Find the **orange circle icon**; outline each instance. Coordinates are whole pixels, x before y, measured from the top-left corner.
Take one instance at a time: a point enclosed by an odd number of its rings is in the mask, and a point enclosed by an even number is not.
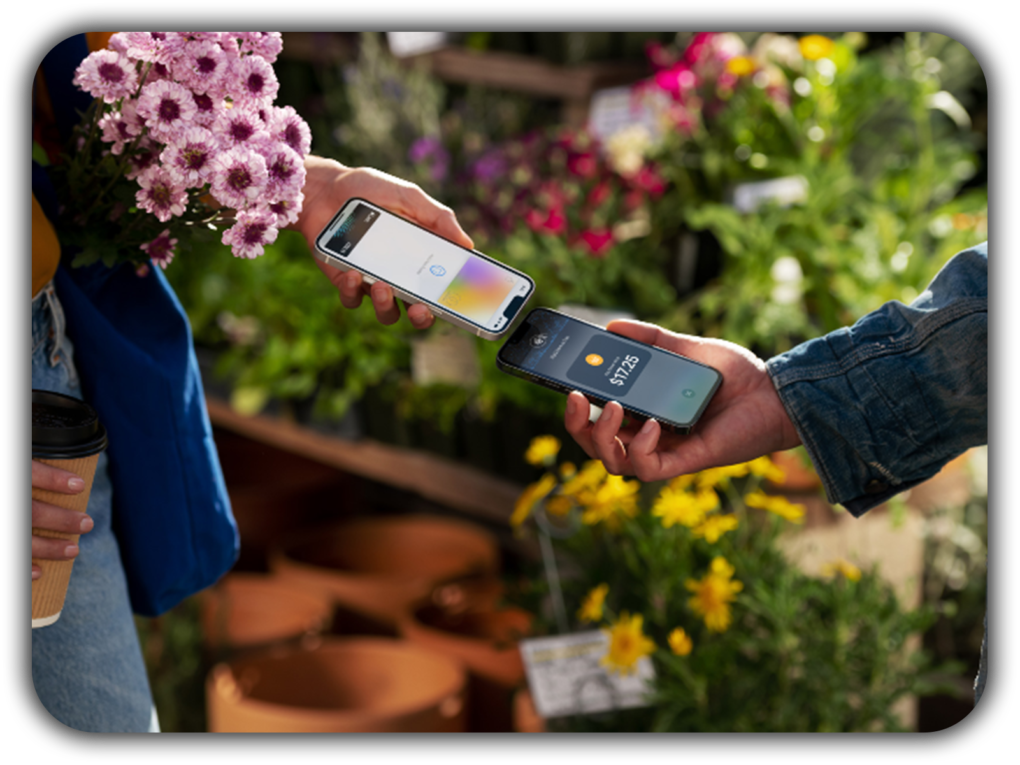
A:
[[[585,359],[588,364],[592,366],[598,366],[602,364],[604,360],[601,356],[595,353],[590,353]]]

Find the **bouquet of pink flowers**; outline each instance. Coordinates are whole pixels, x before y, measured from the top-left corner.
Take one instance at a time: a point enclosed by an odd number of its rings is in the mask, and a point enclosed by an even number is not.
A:
[[[74,84],[95,98],[76,130],[72,150],[56,168],[63,211],[58,225],[62,240],[81,249],[73,264],[132,262],[140,266],[150,259],[165,269],[179,247],[223,230],[220,239],[237,257],[256,258],[276,239],[279,229],[296,221],[303,205],[304,159],[310,149],[311,130],[291,106],[274,106],[279,84],[272,66],[283,46],[280,32],[126,32],[113,35],[107,48],[90,54],[77,69]]]

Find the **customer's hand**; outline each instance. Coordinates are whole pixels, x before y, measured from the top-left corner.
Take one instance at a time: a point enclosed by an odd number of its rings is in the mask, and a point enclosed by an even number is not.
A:
[[[452,210],[430,197],[415,184],[370,168],[347,168],[334,161],[310,155],[305,161],[306,175],[302,213],[293,228],[303,233],[313,253],[315,239],[345,202],[354,197],[364,198],[405,217],[462,246],[473,248],[473,242],[460,227]],[[321,270],[339,290],[342,305],[351,309],[359,307],[364,296],[369,295],[379,321],[386,325],[395,323],[400,317],[399,307],[389,286],[378,281],[369,287],[358,272],[341,270],[315,260]],[[432,325],[434,318],[425,303],[407,305],[407,315],[414,327],[424,329]]]
[[[709,365],[722,373],[723,382],[690,435],[676,435],[663,430],[655,420],[623,427],[624,411],[618,402],[608,402],[596,423],[589,422],[590,405],[585,396],[576,390],[569,395],[565,420],[566,429],[591,458],[603,461],[608,472],[618,475],[633,475],[643,481],[654,481],[694,473],[707,468],[744,462],[769,453],[798,446],[800,440],[781,402],[762,361],[748,350],[729,342],[677,334],[646,323],[630,321],[613,321],[607,326],[608,331],[648,344],[658,346]]]
[[[93,530],[93,519],[85,514],[32,499],[32,528],[74,534],[83,534]],[[62,494],[77,494],[85,489],[85,481],[73,473],[33,460],[32,465],[32,487]],[[67,540],[32,535],[32,559],[67,560],[75,558],[78,553],[78,546]],[[42,573],[40,567],[32,563],[32,580],[38,579]]]

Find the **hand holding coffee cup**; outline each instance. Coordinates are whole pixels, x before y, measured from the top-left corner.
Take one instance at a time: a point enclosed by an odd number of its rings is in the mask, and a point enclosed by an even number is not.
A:
[[[93,409],[78,399],[53,392],[32,390],[33,535],[32,628],[48,626],[59,618],[65,599],[80,535],[92,527],[86,512],[93,478],[99,455],[107,446],[106,432]]]
[[[37,499],[32,499],[32,528],[46,532],[56,532],[68,537],[88,533],[93,527],[93,521],[88,515]],[[80,494],[86,487],[85,481],[76,474],[33,460],[32,465],[32,486],[34,490],[70,495]],[[32,560],[68,560],[77,556],[78,549],[74,541],[68,538],[37,535],[32,535]],[[42,567],[33,562],[32,569],[33,582],[42,575]]]

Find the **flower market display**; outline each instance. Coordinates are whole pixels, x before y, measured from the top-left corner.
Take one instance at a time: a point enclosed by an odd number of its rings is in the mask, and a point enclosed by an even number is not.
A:
[[[55,169],[65,208],[81,211],[59,223],[64,242],[80,247],[74,263],[82,265],[101,259],[109,265],[122,260],[142,266],[149,260],[166,269],[180,247],[221,230],[219,239],[237,257],[256,258],[277,238],[279,230],[296,221],[300,212],[305,174],[303,159],[310,149],[311,132],[293,107],[273,105],[280,85],[272,66],[283,47],[279,32],[121,32],[111,36],[108,47],[91,53],[78,68],[73,83],[96,99],[78,127],[75,152]]]
[[[534,538],[551,526],[569,633],[599,628],[609,642],[600,664],[611,674],[633,674],[640,660],[650,656],[656,671],[641,707],[555,717],[545,721],[549,731],[857,731],[906,729],[897,712],[897,701],[931,688],[936,676],[930,657],[916,648],[916,639],[936,618],[932,608],[906,609],[876,569],[864,570],[841,558],[828,562],[817,577],[804,574],[785,558],[776,541],[784,532],[804,522],[805,507],[765,487],[781,486],[785,475],[768,457],[650,485],[608,474],[600,461],[590,461],[578,467],[558,459],[558,443],[546,436],[536,438],[525,458],[544,473],[521,494],[512,522],[520,538]],[[538,566],[518,595],[539,613],[553,589]],[[563,632],[552,618],[543,623],[547,635]]]

